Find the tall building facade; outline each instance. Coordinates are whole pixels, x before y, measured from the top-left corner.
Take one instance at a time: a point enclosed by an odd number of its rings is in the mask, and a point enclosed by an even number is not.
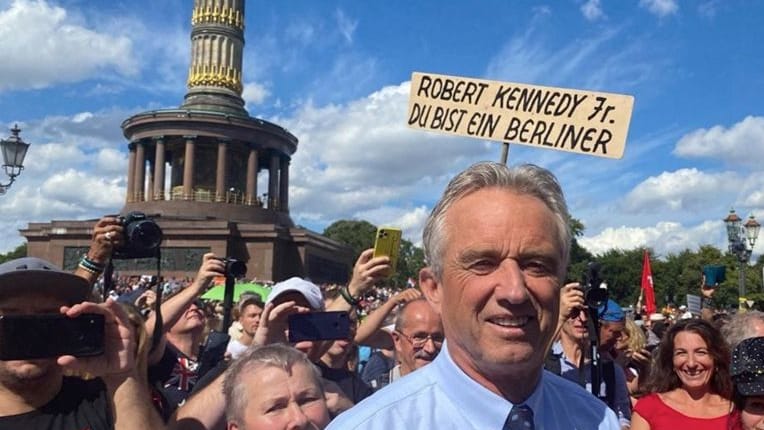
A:
[[[140,112],[122,122],[123,133],[128,142],[127,190],[125,204],[119,213],[141,212],[153,217],[163,230],[162,272],[170,276],[193,276],[204,253],[210,251],[245,261],[248,267],[247,277],[277,281],[295,275],[308,277],[318,282],[344,282],[348,276],[352,255],[349,248],[306,229],[295,226],[289,214],[290,159],[298,148],[298,139],[281,126],[249,115],[242,97],[242,68],[245,28],[244,22],[245,0],[195,0],[191,18],[191,56],[185,97],[179,108]],[[21,233],[27,238],[29,254],[42,257],[72,269],[87,246],[93,221],[53,221],[49,223],[32,223]],[[117,270],[131,274],[146,273],[156,264],[149,261],[118,261]],[[258,182],[268,185],[258,190]]]

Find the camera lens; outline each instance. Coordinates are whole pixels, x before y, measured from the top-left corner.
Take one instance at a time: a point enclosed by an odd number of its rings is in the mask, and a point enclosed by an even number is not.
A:
[[[235,278],[240,278],[246,275],[247,269],[246,265],[244,262],[234,259],[226,259],[226,272]]]
[[[154,249],[160,245],[162,238],[162,233],[157,224],[151,221],[139,221],[128,226],[127,237],[128,235],[128,240],[136,249],[147,250]]]

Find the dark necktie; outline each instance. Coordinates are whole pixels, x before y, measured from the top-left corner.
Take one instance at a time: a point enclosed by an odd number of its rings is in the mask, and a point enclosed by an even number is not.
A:
[[[533,415],[533,411],[526,405],[515,405],[511,410],[509,415],[503,426],[503,430],[534,430]]]

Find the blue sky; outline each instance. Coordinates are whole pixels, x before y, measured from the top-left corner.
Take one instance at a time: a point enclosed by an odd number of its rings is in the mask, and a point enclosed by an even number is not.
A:
[[[290,204],[294,221],[317,231],[338,219],[354,218],[401,226],[409,239],[419,243],[423,221],[450,176],[477,160],[499,160],[501,146],[497,143],[423,132],[405,127],[410,74],[419,71],[634,95],[635,104],[624,158],[613,160],[515,145],[510,149],[509,164],[532,162],[551,169],[561,180],[573,215],[585,223],[584,245],[596,254],[613,247],[651,246],[661,255],[707,244],[726,247],[722,219],[733,205],[743,216],[753,212],[764,222],[764,111],[761,99],[764,89],[764,30],[760,24],[764,2],[749,0],[679,0],[441,1],[289,1],[247,1],[243,90],[249,114],[282,124],[301,140],[291,166]],[[24,173],[0,201],[0,251],[6,251],[23,242],[17,231],[33,221],[93,218],[118,211],[124,203],[128,148],[119,126],[128,116],[149,109],[178,107],[184,97],[190,51],[189,33],[192,1],[0,0],[0,125],[7,129],[17,122],[30,148]]]

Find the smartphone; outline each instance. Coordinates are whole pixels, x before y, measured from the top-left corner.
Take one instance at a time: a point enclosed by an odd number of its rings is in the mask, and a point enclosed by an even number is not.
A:
[[[288,318],[289,334],[289,342],[295,343],[302,341],[327,340],[334,340],[349,339],[350,333],[350,320],[347,312],[341,311],[330,311],[328,312],[314,312],[290,315]]]
[[[396,270],[400,247],[401,237],[402,233],[400,229],[392,227],[380,227],[377,231],[375,240],[373,257],[384,256],[389,256],[391,269],[387,274],[388,277],[393,274]]]
[[[18,360],[50,358],[66,355],[72,355],[78,357],[84,357],[101,355],[104,351],[104,316],[99,314],[83,314],[73,318],[60,314],[42,314],[40,315],[6,315],[0,316],[0,360]]]
[[[707,265],[703,267],[703,273],[705,277],[705,286],[711,288],[715,287],[726,280],[726,267],[718,265]]]

